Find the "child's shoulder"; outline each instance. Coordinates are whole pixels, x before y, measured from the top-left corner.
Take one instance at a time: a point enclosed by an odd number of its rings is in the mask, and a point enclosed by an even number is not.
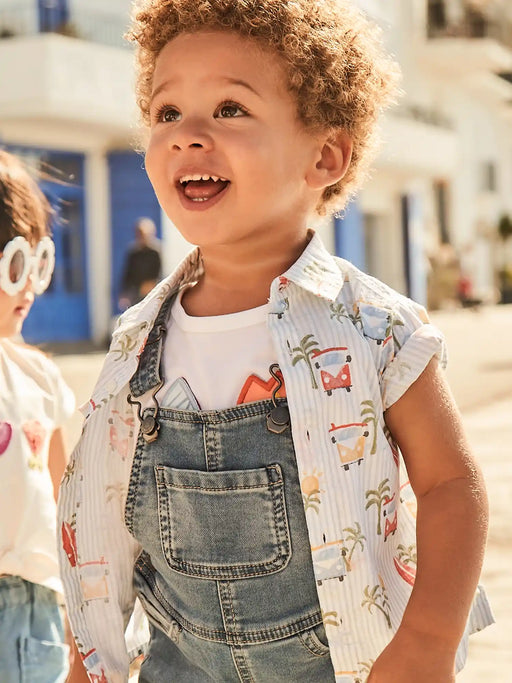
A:
[[[351,304],[354,309],[362,310],[370,314],[373,310],[388,312],[396,317],[401,315],[412,316],[422,323],[428,323],[429,319],[425,308],[420,304],[394,289],[380,280],[364,272],[348,261],[338,257],[333,257],[344,276],[344,285],[338,298],[346,304]]]
[[[4,347],[11,362],[19,365],[24,372],[29,375],[45,377],[49,379],[54,379],[61,373],[53,360],[45,353],[37,347],[27,344],[22,341],[10,340],[4,340]]]

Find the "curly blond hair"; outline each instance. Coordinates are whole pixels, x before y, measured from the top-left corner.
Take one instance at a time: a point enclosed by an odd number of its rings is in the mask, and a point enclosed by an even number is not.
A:
[[[393,101],[397,91],[399,72],[397,64],[383,51],[378,27],[367,20],[349,0],[138,0],[135,4],[131,28],[126,37],[137,44],[136,59],[137,68],[136,95],[144,125],[149,126],[149,105],[156,59],[164,46],[179,34],[210,30],[221,30],[234,32],[276,52],[281,58],[287,74],[289,90],[296,100],[299,119],[310,129],[333,131],[342,129],[348,133],[353,143],[352,159],[344,179],[324,190],[317,211],[323,215],[327,211],[340,211],[359,188],[375,155],[378,141],[377,121],[381,111]]]

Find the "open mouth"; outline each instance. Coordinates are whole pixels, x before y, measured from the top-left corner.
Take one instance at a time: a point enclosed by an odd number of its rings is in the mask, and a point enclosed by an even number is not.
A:
[[[177,184],[179,191],[190,201],[199,203],[208,201],[218,196],[225,191],[231,181],[218,176],[206,174],[192,174],[190,175],[185,175],[179,178]]]

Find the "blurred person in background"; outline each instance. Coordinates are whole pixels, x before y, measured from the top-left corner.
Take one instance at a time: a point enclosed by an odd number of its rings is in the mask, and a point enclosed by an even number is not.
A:
[[[156,226],[150,218],[144,217],[138,220],[135,226],[135,241],[130,247],[126,256],[121,285],[121,294],[119,302],[119,309],[124,310],[142,300],[152,289],[161,278],[162,271],[160,242],[156,236]]]

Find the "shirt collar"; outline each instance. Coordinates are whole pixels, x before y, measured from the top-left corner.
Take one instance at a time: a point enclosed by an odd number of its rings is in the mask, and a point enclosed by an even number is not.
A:
[[[273,282],[271,292],[273,296],[290,282],[310,292],[315,295],[326,299],[332,302],[337,298],[344,282],[344,275],[338,263],[325,247],[321,239],[315,231],[309,230],[310,241],[304,251],[296,262],[281,276]]]
[[[119,392],[121,388],[127,384],[137,367],[139,359],[162,304],[166,298],[183,286],[197,280],[203,271],[200,250],[196,248],[188,254],[175,271],[155,287],[145,299],[122,315],[112,337],[112,342],[101,372],[89,402],[80,408],[86,417]],[[334,301],[342,288],[344,280],[343,273],[334,257],[326,250],[320,238],[314,231],[309,230],[310,241],[299,259],[281,276],[275,279],[271,287],[271,299],[278,296],[282,298],[279,293],[291,282],[317,296]]]

